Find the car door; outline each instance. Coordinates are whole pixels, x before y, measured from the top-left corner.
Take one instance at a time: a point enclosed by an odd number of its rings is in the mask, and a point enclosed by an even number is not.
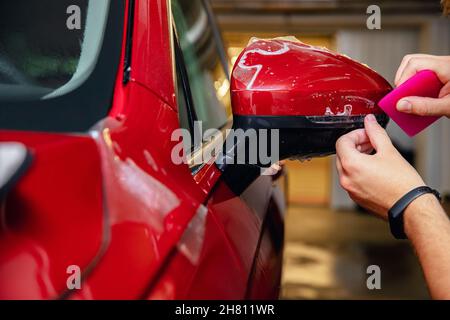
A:
[[[172,0],[172,9],[175,31],[174,35],[178,94],[178,108],[181,127],[191,132],[191,136],[197,135],[185,149],[193,178],[207,195],[206,206],[224,236],[224,242],[228,243],[234,254],[234,258],[240,271],[240,277],[232,280],[243,282],[240,294],[233,298],[244,298],[250,296],[253,272],[263,232],[263,224],[271,197],[272,177],[260,177],[238,197],[233,190],[234,186],[221,179],[221,172],[216,168],[214,154],[210,150],[221,150],[226,131],[231,125],[231,107],[227,67],[223,48],[211,13],[205,0]],[[201,291],[208,263],[199,263],[200,267],[189,289],[188,297],[199,297],[196,293]],[[204,139],[199,139],[199,134]]]

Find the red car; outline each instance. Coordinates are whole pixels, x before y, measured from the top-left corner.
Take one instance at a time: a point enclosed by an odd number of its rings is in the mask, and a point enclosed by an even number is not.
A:
[[[0,4],[0,299],[277,299],[280,283],[283,237],[284,196],[281,190],[283,171],[270,175],[260,175],[261,168],[270,166],[259,157],[254,164],[248,161],[253,155],[246,136],[231,140],[228,128],[255,133],[260,151],[269,149],[263,139],[267,131],[276,134],[270,145],[271,154],[278,150],[278,159],[321,156],[333,153],[336,140],[344,133],[362,127],[365,114],[374,113],[385,126],[388,120],[375,103],[391,89],[387,82],[368,67],[325,49],[310,46],[291,38],[267,40],[253,39],[237,60],[230,80],[227,71],[228,63],[212,13],[206,0],[17,0]],[[233,162],[235,150],[244,150],[244,162]],[[190,136],[181,143],[173,135],[181,129]],[[203,139],[195,138],[199,121],[204,129]],[[204,162],[205,151],[213,157]]]
[[[189,129],[194,116],[209,128],[225,129],[230,123],[228,63],[212,13],[205,0],[45,0],[39,1],[17,0],[0,3],[0,215],[0,299],[261,299],[277,298],[280,284],[283,232],[284,197],[277,184],[277,176],[261,176],[238,196],[234,191],[240,186],[229,185],[221,177],[222,173],[214,163],[195,165],[172,163],[171,153],[177,142],[171,139],[172,132],[179,127]],[[192,149],[191,159],[198,150]]]

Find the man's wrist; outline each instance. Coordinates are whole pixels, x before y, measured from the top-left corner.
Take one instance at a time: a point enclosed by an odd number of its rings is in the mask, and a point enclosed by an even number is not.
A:
[[[433,225],[434,222],[440,222],[442,218],[446,218],[445,213],[442,208],[438,200],[435,195],[431,194],[425,194],[416,199],[405,209],[404,216],[404,224],[405,232],[410,240],[418,232],[422,233],[428,228]]]

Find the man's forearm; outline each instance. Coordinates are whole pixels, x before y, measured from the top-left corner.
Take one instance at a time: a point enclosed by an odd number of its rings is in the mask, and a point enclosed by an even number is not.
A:
[[[433,298],[440,299],[450,299],[450,222],[445,212],[434,195],[429,194],[421,197],[412,202],[406,210],[404,215],[405,227],[405,231],[413,245],[420,260],[429,289]]]

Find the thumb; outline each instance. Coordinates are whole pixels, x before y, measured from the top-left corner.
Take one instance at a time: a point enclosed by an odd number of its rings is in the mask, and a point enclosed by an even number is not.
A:
[[[450,95],[440,98],[413,97],[407,97],[400,100],[397,104],[397,110],[401,112],[423,116],[450,116]]]
[[[378,151],[388,147],[392,145],[389,137],[383,127],[379,125],[374,115],[371,114],[365,117],[365,130],[371,144],[376,151]]]

